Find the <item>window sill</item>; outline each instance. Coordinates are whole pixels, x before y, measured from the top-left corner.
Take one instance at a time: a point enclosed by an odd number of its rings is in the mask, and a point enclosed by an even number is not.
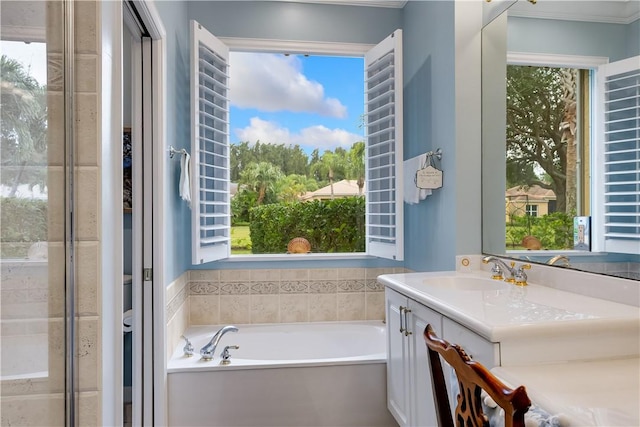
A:
[[[521,256],[549,256],[564,255],[571,256],[569,255],[580,256],[606,256],[608,253],[587,251],[575,250],[507,250],[506,253],[508,255]]]
[[[245,255],[232,255],[228,258],[220,261],[229,262],[255,262],[294,261],[329,260],[360,260],[377,259],[377,257],[370,256],[365,253],[327,253],[319,254],[310,253],[308,254],[267,254]]]

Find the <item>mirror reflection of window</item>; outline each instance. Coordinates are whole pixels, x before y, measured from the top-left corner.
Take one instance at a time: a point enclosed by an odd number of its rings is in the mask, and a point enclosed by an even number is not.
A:
[[[520,237],[535,236],[541,243],[543,249],[571,249],[573,245],[573,217],[577,215],[588,215],[589,182],[588,155],[590,151],[589,117],[586,113],[590,95],[590,72],[579,69],[536,66],[508,65],[507,70],[506,186],[505,192],[507,203],[513,203],[514,197],[527,201],[525,209],[518,209],[507,220],[507,248],[522,249]]]

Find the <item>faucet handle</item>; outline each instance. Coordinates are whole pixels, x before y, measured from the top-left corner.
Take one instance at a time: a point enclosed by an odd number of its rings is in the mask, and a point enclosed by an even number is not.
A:
[[[187,357],[191,357],[194,353],[194,348],[192,344],[188,338],[183,335],[181,336],[185,341],[185,345],[183,348],[184,355]]]
[[[238,345],[232,345],[228,346],[225,346],[223,350],[220,355],[222,359],[220,363],[222,365],[227,365],[231,363],[229,349],[233,349],[236,350],[240,348]]]
[[[519,286],[527,286],[527,275],[524,270],[532,269],[530,264],[522,264],[514,274],[515,284]]]

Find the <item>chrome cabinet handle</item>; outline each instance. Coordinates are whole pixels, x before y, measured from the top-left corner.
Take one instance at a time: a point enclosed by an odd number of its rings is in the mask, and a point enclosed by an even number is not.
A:
[[[407,336],[412,335],[412,332],[408,330],[408,318],[407,314],[410,313],[411,313],[411,309],[407,308],[406,307],[404,311],[405,323],[405,328],[404,335]]]
[[[403,328],[403,313],[406,308],[402,306],[399,306],[400,325],[400,329],[399,332],[402,333],[407,329]]]

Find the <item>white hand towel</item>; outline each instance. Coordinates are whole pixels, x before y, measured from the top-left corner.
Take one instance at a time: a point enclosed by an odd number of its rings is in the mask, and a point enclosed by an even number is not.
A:
[[[403,184],[404,182],[403,195],[404,201],[409,204],[415,204],[424,199],[432,193],[432,190],[428,189],[421,189],[417,187],[415,180],[416,176],[416,172],[426,166],[427,155],[425,154],[420,155],[404,161],[403,168]]]
[[[182,154],[181,163],[181,173],[180,178],[179,189],[180,197],[187,202],[188,205],[191,209],[191,191],[190,168],[190,155],[186,152]]]

